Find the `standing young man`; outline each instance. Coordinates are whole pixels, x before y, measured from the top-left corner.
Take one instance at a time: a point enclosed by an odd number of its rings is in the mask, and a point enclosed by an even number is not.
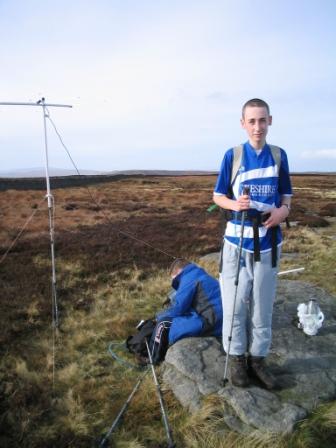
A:
[[[255,376],[269,389],[276,387],[275,379],[265,365],[264,360],[270,349],[273,304],[275,296],[279,256],[282,239],[279,224],[286,219],[289,213],[292,193],[287,157],[285,151],[279,148],[269,146],[266,142],[268,127],[273,123],[268,104],[260,99],[251,99],[243,106],[241,124],[248,134],[248,140],[241,148],[240,167],[235,178],[231,179],[238,148],[232,148],[225,153],[214,192],[214,202],[221,207],[232,212],[225,231],[221,273],[221,287],[223,307],[223,345],[227,352],[236,288],[235,282],[241,231],[242,212],[246,213],[244,228],[242,251],[233,323],[230,351],[231,381],[233,385],[244,387],[249,384],[249,375]],[[243,194],[244,187],[248,187],[249,194]]]

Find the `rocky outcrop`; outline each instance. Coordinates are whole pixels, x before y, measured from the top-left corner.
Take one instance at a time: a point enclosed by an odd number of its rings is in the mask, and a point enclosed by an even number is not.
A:
[[[230,383],[223,387],[222,381],[224,369],[225,357],[220,341],[213,338],[187,338],[176,343],[168,350],[163,367],[163,379],[181,403],[192,412],[202,407],[202,398],[209,394],[216,394],[225,401],[224,420],[229,427],[240,432],[248,432],[255,429],[285,433],[291,431],[295,423],[303,418],[321,403],[335,399],[336,393],[336,298],[331,296],[321,289],[304,282],[281,280],[279,284],[273,319],[273,340],[270,354],[267,359],[269,367],[277,377],[281,388],[275,391],[266,391],[256,383],[245,389],[233,387]],[[307,336],[297,326],[297,305],[302,302],[306,302],[311,298],[316,298],[325,316],[324,323],[317,336]]]

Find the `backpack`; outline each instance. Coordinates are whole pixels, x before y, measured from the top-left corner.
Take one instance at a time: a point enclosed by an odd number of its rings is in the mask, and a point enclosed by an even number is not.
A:
[[[154,320],[141,321],[137,327],[138,332],[128,337],[126,341],[126,347],[128,348],[129,352],[134,354],[140,363],[147,364],[149,360],[146,344],[146,338],[148,343],[149,348],[152,358],[153,364],[159,364],[164,358],[168,348],[169,336],[169,331],[171,323],[170,320],[159,322],[157,325]]]
[[[231,175],[231,187],[232,187],[241,166],[242,159],[243,153],[243,144],[240,145],[233,148],[233,161]],[[276,165],[278,169],[278,173],[280,172],[281,162],[281,151],[279,147],[272,145],[267,144],[270,148],[272,156]]]
[[[138,324],[137,328],[138,332],[135,334],[128,337],[126,341],[126,346],[130,352],[141,357],[148,357],[148,355],[145,340],[147,339],[149,344],[153,332],[155,328],[155,322],[152,320],[145,320],[147,321],[142,321]]]

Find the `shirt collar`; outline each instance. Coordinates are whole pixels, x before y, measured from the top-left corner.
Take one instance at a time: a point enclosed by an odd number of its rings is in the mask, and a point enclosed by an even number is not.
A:
[[[249,141],[248,140],[245,144],[245,147],[249,150],[254,152],[255,154],[256,149],[251,145]],[[266,148],[268,148],[268,146],[266,142],[265,141],[265,145],[261,148],[262,150],[262,151]]]

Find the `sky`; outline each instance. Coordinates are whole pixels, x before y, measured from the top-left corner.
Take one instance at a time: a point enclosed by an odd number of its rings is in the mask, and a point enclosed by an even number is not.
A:
[[[94,1],[64,0],[0,0],[0,102],[35,102],[45,96],[47,103],[70,104],[73,108],[48,108],[50,115],[79,170],[109,171],[131,169],[218,170],[225,151],[248,139],[240,124],[241,107],[248,99],[258,97],[269,102],[273,119],[267,141],[286,149],[291,171],[336,171],[335,109],[336,99],[336,2],[332,0],[202,0],[98,0]],[[23,106],[0,106],[0,171],[11,171],[43,166],[45,162],[42,108]],[[52,126],[47,122],[49,163],[52,167],[72,169],[71,161],[57,138]]]

